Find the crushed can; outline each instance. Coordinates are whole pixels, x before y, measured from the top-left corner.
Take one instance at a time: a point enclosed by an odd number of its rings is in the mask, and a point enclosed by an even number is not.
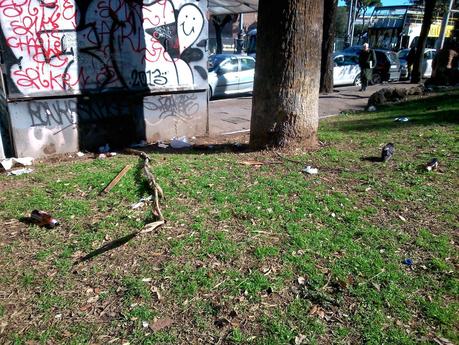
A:
[[[37,210],[33,210],[31,213],[31,219],[35,224],[51,229],[59,225],[59,222],[55,219],[48,213],[44,211]]]

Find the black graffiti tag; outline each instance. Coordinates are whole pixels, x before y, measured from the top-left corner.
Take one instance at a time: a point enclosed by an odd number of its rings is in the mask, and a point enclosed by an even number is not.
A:
[[[149,102],[145,104],[146,108],[153,111],[159,112],[159,119],[165,119],[169,117],[176,117],[185,120],[193,115],[199,111],[199,103],[196,101],[198,97],[194,94],[183,94],[181,95],[172,95],[160,96],[157,101]]]
[[[58,100],[56,101],[34,101],[28,102],[28,111],[31,122],[31,127],[48,126],[58,125],[65,126],[75,124],[74,114],[76,114],[77,108],[76,102],[73,100]]]

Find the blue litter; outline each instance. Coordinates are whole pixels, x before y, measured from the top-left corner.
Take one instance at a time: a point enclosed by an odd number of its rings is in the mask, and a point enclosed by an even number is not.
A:
[[[403,264],[408,265],[406,266],[411,266],[413,264],[413,260],[409,258],[407,258],[403,260]]]
[[[407,122],[410,120],[406,117],[398,117],[394,119],[394,122]]]

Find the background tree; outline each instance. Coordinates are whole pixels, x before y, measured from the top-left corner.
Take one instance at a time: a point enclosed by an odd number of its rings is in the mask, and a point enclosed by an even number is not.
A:
[[[331,93],[333,90],[333,53],[335,37],[336,27],[337,4],[338,0],[324,0],[324,10],[323,27],[322,50],[321,68],[320,89],[320,93]]]
[[[256,72],[251,123],[250,142],[251,148],[260,149],[268,147],[294,147],[311,148],[317,146],[318,111],[321,47],[320,43],[322,38],[323,6],[322,1],[300,0],[291,0],[287,1],[259,1]]]
[[[226,25],[232,21],[233,17],[232,15],[215,15],[217,16],[212,16],[211,20],[213,24],[215,29],[216,39],[216,52],[217,54],[221,54],[223,52],[222,33],[223,30]]]
[[[338,6],[337,9],[335,24],[335,29],[336,29],[335,33],[335,37],[343,38],[346,36],[347,32],[347,22],[348,18],[347,11],[348,11],[346,6]]]
[[[434,11],[436,8],[437,0],[427,0],[423,1],[411,1],[416,4],[424,3],[424,12],[420,35],[418,40],[416,50],[414,57],[413,68],[411,74],[411,83],[419,83],[421,79],[423,58],[423,54],[434,15]]]
[[[357,0],[356,5],[356,13],[355,18],[357,18],[361,17],[362,19],[361,29],[360,33],[357,34],[357,32],[358,31],[354,31],[354,36],[356,33],[359,37],[362,35],[365,29],[365,17],[367,12],[370,7],[377,7],[382,5],[382,4],[381,0]],[[356,2],[353,0],[345,0],[346,7],[350,10],[351,2]]]

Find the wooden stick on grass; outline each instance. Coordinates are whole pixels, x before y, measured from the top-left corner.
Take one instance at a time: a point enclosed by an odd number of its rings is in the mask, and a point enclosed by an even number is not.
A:
[[[112,188],[116,186],[124,175],[131,169],[131,165],[126,165],[118,174],[103,191],[102,193],[106,194],[109,193]]]

